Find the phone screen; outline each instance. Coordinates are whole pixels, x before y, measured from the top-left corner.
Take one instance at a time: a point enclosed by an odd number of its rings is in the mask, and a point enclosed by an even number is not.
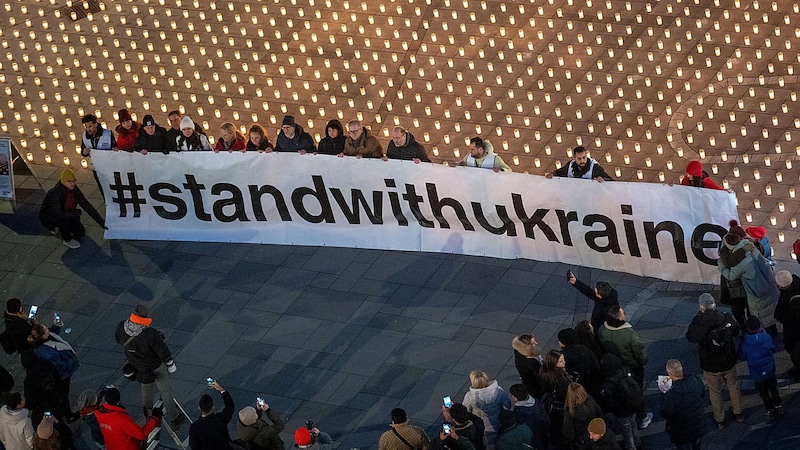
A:
[[[28,316],[29,319],[33,319],[36,315],[37,314],[38,306],[34,305],[32,305]]]
[[[60,320],[60,315],[57,313],[55,313],[54,316],[55,320],[60,322],[61,318]]]
[[[209,386],[213,385],[215,381],[214,378],[210,377],[207,377],[207,383]]]
[[[264,403],[264,399],[260,397],[259,398],[258,396],[257,401],[259,405],[263,405]]]
[[[443,397],[443,403],[446,408],[450,408],[452,405],[451,397],[450,396],[447,396]]]
[[[443,424],[443,430],[446,434],[450,434],[451,428],[449,424]]]

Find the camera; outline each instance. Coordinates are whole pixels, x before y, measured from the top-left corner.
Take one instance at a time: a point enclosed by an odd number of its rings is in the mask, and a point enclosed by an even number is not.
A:
[[[312,430],[314,428],[314,424],[313,421],[309,420],[306,420],[305,424],[308,429],[308,430]]]

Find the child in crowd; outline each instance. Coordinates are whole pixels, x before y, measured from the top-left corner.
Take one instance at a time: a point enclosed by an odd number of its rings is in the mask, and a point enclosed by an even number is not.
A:
[[[777,388],[776,369],[773,353],[776,347],[772,338],[764,329],[760,320],[757,316],[750,316],[746,322],[747,333],[743,335],[742,341],[739,352],[739,359],[747,361],[749,370],[757,391],[761,397],[770,420],[775,420],[782,417],[784,413]]]

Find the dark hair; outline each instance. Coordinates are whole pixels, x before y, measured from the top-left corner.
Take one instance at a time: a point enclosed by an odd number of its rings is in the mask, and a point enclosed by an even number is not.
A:
[[[22,305],[22,303],[20,299],[16,298],[11,298],[7,300],[7,312],[12,314],[20,312]]]
[[[611,295],[612,291],[613,293],[613,288],[608,282],[600,281],[596,283],[597,294],[599,294],[602,298],[606,298]]]
[[[266,135],[266,130],[262,126],[258,124],[255,124],[250,127],[248,131],[248,135],[251,133],[256,133],[263,137]]]
[[[32,350],[24,350],[20,352],[20,362],[23,367],[27,370],[31,369],[35,364],[39,358],[36,353]]]
[[[177,110],[173,110],[168,113],[168,117],[175,115],[183,115]]]
[[[200,397],[199,403],[199,409],[203,414],[207,414],[212,412],[214,407],[213,404],[213,400],[210,395],[205,394]]]
[[[509,391],[511,395],[520,401],[526,400],[529,396],[529,392],[527,388],[522,384],[515,384],[510,387]]]
[[[407,415],[404,409],[396,408],[391,411],[391,419],[392,423],[397,424],[401,424],[407,422]]]
[[[83,116],[81,123],[83,124],[88,123],[95,123],[97,122],[97,118],[95,115],[91,114],[86,114],[88,115]]]
[[[486,150],[485,149],[485,144],[483,140],[479,137],[474,137],[470,139],[470,144],[474,143],[478,149],[479,148]]]
[[[10,409],[14,410],[18,409],[22,402],[22,394],[18,392],[11,392],[3,394],[3,401]]]
[[[470,414],[467,408],[461,403],[453,403],[449,410],[452,418],[457,424],[462,424],[466,423],[469,419]]]
[[[561,352],[555,350],[551,350],[546,354],[542,365],[539,372],[540,378],[542,382],[553,385],[558,384],[561,379],[568,379],[566,371],[564,368],[557,367],[558,360],[561,356]]]
[[[586,149],[582,146],[578,146],[573,149],[573,154],[584,153],[586,152]]]
[[[102,396],[103,402],[116,406],[118,406],[121,399],[120,391],[116,388],[112,387],[112,388],[105,389],[105,391]]]
[[[614,305],[609,308],[607,315],[611,318],[618,319],[619,314],[621,309],[620,305]]]
[[[587,320],[583,320],[575,324],[574,330],[576,331],[576,334],[579,338],[578,340],[580,341],[580,337],[587,335],[594,335],[591,327],[591,323]]]
[[[32,327],[31,332],[29,339],[32,343],[40,343],[44,341],[44,335],[47,328],[40,324],[37,324]]]

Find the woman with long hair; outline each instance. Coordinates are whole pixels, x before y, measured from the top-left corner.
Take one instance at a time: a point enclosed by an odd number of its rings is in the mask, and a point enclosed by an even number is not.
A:
[[[487,374],[481,370],[473,370],[470,375],[471,388],[465,395],[462,403],[469,411],[482,419],[485,426],[485,431],[484,436],[490,450],[494,448],[495,438],[500,427],[499,420],[499,413],[503,410],[510,410],[513,406],[510,398],[505,391],[501,388],[496,380],[490,380]]]
[[[225,122],[220,127],[220,137],[216,142],[214,152],[226,151],[230,152],[237,151],[246,152],[246,140],[243,134],[230,122]]]
[[[565,414],[562,429],[564,442],[570,449],[579,450],[585,448],[588,439],[587,428],[593,418],[603,418],[603,412],[601,408],[579,383],[571,382],[568,387],[565,404]]]
[[[550,418],[550,435],[553,442],[559,449],[561,445],[562,428],[564,417],[564,408],[568,387],[571,381],[565,369],[565,361],[563,356],[559,351],[551,350],[546,354],[541,368],[539,374],[539,379],[542,389],[542,402],[546,409]]]

